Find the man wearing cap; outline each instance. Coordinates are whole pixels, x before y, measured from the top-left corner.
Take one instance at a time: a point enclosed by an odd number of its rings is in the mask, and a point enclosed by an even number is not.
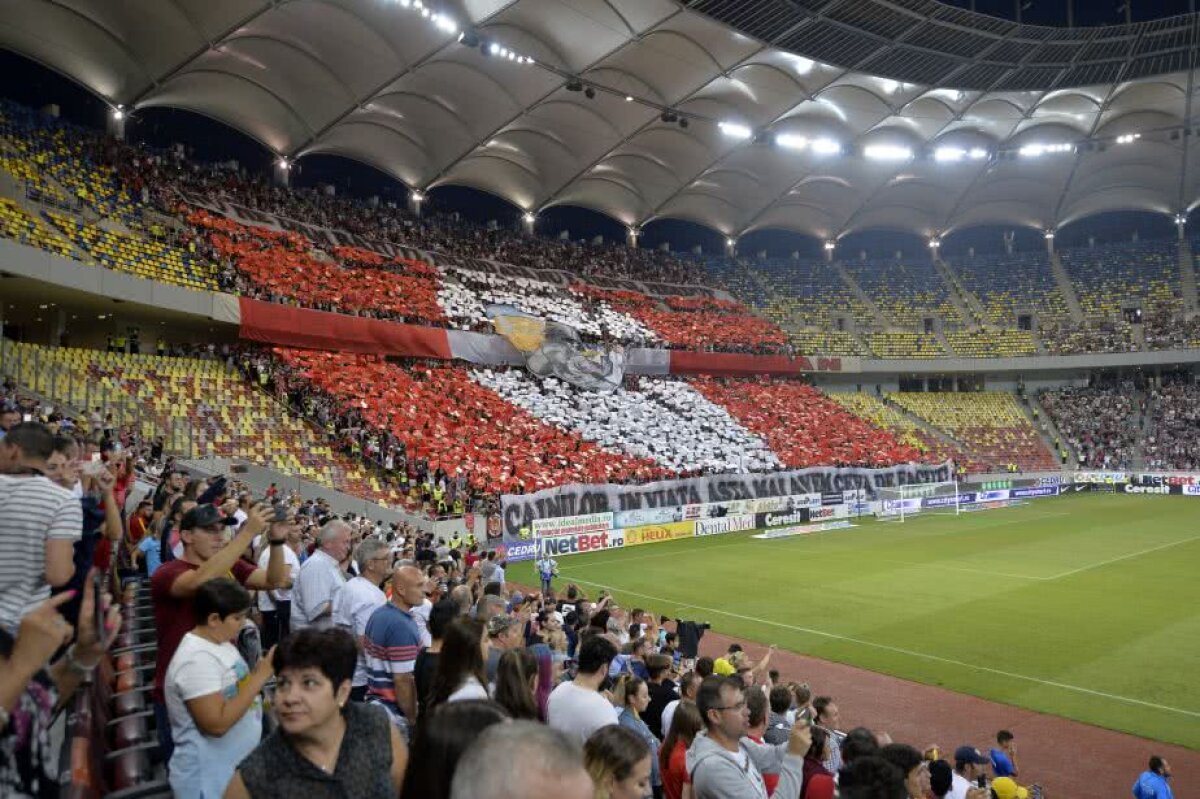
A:
[[[298,551],[300,547],[300,534],[294,511],[287,504],[279,503],[274,506],[268,534],[268,540],[286,539],[285,545],[280,547],[286,563],[287,575],[286,584],[278,588],[258,592],[258,604],[262,619],[262,646],[265,652],[290,634],[291,588],[298,577],[300,566]],[[261,544],[258,560],[258,567],[267,569],[274,548]],[[247,507],[246,521],[249,516]]]
[[[183,515],[179,530],[183,549],[181,557],[162,564],[151,577],[151,588],[158,639],[155,681],[153,695],[162,755],[168,761],[172,748],[164,695],[165,676],[170,661],[184,636],[195,624],[193,598],[199,586],[212,579],[230,576],[247,589],[264,591],[285,586],[289,577],[283,551],[286,541],[283,537],[269,540],[268,568],[255,568],[240,557],[256,535],[266,528],[270,510],[265,504],[253,508],[246,523],[235,537],[228,539],[227,529],[234,521],[223,517],[213,505],[197,505]]]
[[[990,760],[977,749],[968,745],[957,747],[955,754],[955,770],[950,793],[947,799],[966,799],[970,790],[977,785],[977,781],[980,776],[986,776]]]
[[[487,676],[489,684],[496,683],[499,661],[505,650],[522,648],[523,640],[523,625],[517,617],[506,613],[501,613],[491,617],[487,622],[487,626],[490,646],[487,664]]]

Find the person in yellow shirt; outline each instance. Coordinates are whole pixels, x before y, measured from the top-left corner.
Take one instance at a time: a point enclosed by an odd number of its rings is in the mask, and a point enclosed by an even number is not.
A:
[[[721,676],[731,676],[737,673],[737,663],[743,650],[741,646],[736,643],[732,643],[725,654],[714,661],[714,674]]]

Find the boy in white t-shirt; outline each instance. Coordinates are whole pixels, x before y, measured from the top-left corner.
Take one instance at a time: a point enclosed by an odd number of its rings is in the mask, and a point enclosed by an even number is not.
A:
[[[262,706],[259,693],[272,674],[272,651],[267,653],[251,672],[231,640],[237,636],[252,604],[249,593],[232,579],[220,578],[201,584],[194,597],[196,626],[184,636],[168,667],[165,683],[166,702],[175,747],[169,763],[169,781],[176,799],[197,799],[222,796],[239,762],[257,746],[262,732]]]

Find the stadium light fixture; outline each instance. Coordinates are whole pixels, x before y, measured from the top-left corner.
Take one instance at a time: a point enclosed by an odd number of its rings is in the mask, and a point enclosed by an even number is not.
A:
[[[936,250],[940,248],[941,243],[939,237],[934,237],[929,240],[928,245],[930,249]]]
[[[112,110],[112,115],[115,120],[120,121],[124,119],[125,114],[124,110],[123,105],[118,105]]]
[[[424,201],[426,197],[424,193],[418,190],[413,190],[410,196],[412,200],[416,203],[420,203]]]
[[[286,156],[282,156],[278,159],[277,164],[279,168],[285,171],[289,170],[291,168],[291,164],[289,160]]]
[[[1187,219],[1186,215],[1182,214],[1177,214],[1174,219],[1176,225],[1181,227],[1186,225]]]
[[[443,14],[435,14],[432,18],[435,27],[444,32],[452,35],[456,35],[460,33],[457,22],[450,16]]]
[[[625,99],[625,102],[632,102],[634,101],[634,97],[630,95],[626,95],[624,99]]]
[[[536,215],[531,212],[525,212],[522,218],[525,223],[531,225],[536,221]]]
[[[1073,152],[1076,147],[1072,144],[1067,143],[1053,144],[1044,144],[1036,143],[1023,146],[1018,151],[1021,156],[1026,157],[1039,157],[1043,155]]]
[[[975,147],[977,148],[971,148],[968,152],[968,157],[974,160],[982,160],[988,158],[988,151],[983,148]]]
[[[724,135],[739,140],[745,140],[751,138],[753,134],[752,128],[738,123],[728,122],[720,122],[718,126]]]
[[[783,133],[776,135],[774,140],[776,145],[784,148],[802,151],[808,149],[811,143],[807,137],[800,135]]]
[[[1044,234],[1044,238],[1049,241],[1054,239],[1055,235],[1053,231],[1046,231]]]
[[[967,156],[967,151],[961,148],[945,146],[939,146],[934,153],[934,159],[938,162],[956,162],[964,160]]]
[[[1141,138],[1141,134],[1134,133],[1136,134],[1127,134],[1116,137],[1116,144],[1130,144]]]
[[[827,251],[833,251],[836,247],[836,243],[833,241],[826,241],[824,244],[824,249]]]
[[[913,156],[913,152],[911,148],[899,145],[876,144],[865,147],[863,152],[866,157],[873,160],[895,161],[910,160]]]
[[[834,139],[822,137],[813,140],[810,145],[812,151],[817,154],[822,155],[838,155],[843,151],[840,143]]]

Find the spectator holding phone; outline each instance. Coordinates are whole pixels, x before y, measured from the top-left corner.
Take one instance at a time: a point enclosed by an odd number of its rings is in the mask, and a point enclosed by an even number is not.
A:
[[[994,777],[1018,777],[1018,770],[1016,756],[1015,736],[1009,730],[1000,730],[997,734],[997,746],[991,749],[989,753]]]
[[[88,589],[81,594],[81,609],[75,629],[58,612],[59,607],[72,599],[72,591],[65,592],[44,601],[23,617],[15,637],[0,629],[0,797],[35,796],[50,787],[56,792],[58,787],[58,753],[50,748],[50,729],[57,713],[94,670],[101,657],[118,635],[121,622],[120,610],[106,595],[102,597],[103,629],[98,629],[92,578],[89,574]],[[73,635],[75,640],[58,659],[50,663],[52,655],[70,641]]]

